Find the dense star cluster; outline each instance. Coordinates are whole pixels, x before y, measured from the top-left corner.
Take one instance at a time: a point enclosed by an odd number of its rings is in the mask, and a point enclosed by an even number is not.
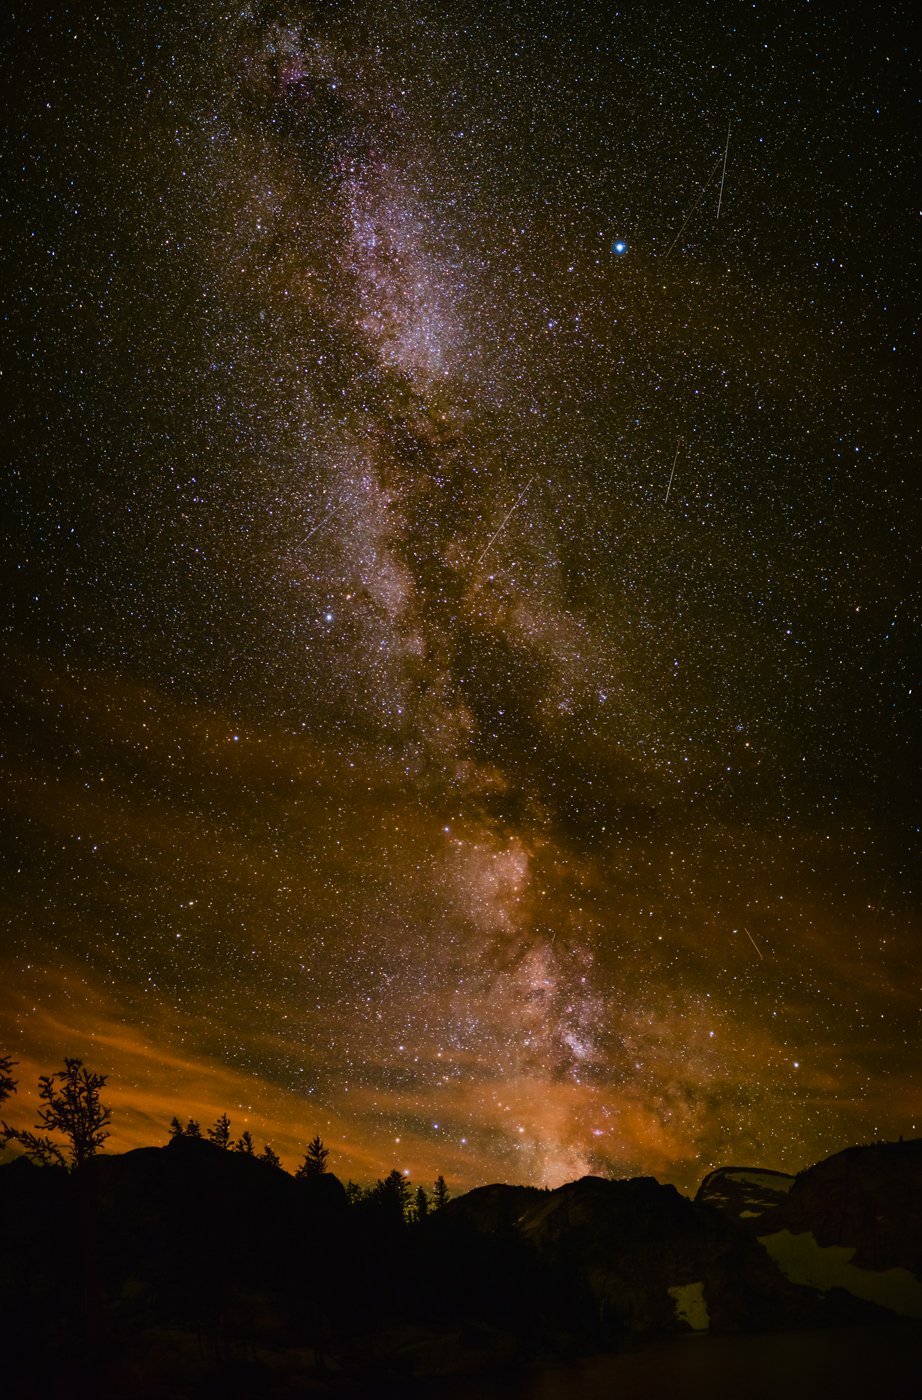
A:
[[[585,1172],[654,1173],[688,1190],[715,1164],[752,1162],[792,1170],[850,1142],[918,1131],[914,718],[913,297],[909,22],[901,7],[734,6],[430,5],[413,0],[221,5],[18,8],[3,39],[11,119],[3,140],[7,358],[4,726],[6,855],[0,1032],[25,1088],[69,1053],[110,1075],[114,1148],[160,1140],[172,1112],[248,1127],[292,1164],[306,1138],[321,1132],[337,1172],[364,1180],[397,1168],[462,1187],[496,1179],[555,1184]]]

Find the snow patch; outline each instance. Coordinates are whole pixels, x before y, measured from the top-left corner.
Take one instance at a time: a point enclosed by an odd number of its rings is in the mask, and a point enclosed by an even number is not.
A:
[[[811,1231],[794,1235],[787,1229],[776,1233],[759,1237],[759,1241],[784,1275],[793,1282],[825,1291],[839,1286],[855,1296],[887,1308],[898,1315],[922,1319],[922,1283],[907,1269],[895,1268],[879,1271],[861,1268],[850,1263],[856,1251],[854,1247],[836,1246],[820,1247]]]
[[[673,1299],[677,1318],[687,1323],[694,1331],[706,1331],[709,1327],[709,1316],[703,1290],[703,1281],[699,1281],[671,1287],[667,1290]]]

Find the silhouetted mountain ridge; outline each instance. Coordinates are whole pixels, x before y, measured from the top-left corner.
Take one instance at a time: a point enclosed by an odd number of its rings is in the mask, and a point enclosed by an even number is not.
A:
[[[616,1181],[589,1175],[553,1190],[498,1184],[473,1189],[427,1218],[409,1224],[379,1203],[351,1204],[335,1175],[295,1178],[262,1159],[182,1136],[162,1147],[94,1158],[77,1172],[34,1167],[21,1160],[0,1168],[0,1304],[22,1356],[41,1353],[52,1367],[90,1366],[93,1358],[155,1353],[162,1371],[165,1349],[195,1371],[249,1357],[282,1357],[305,1374],[329,1361],[351,1375],[436,1374],[611,1348],[682,1330],[755,1331],[922,1317],[922,1140],[847,1149],[793,1177],[755,1167],[726,1167],[708,1175],[693,1201],[649,1176]]]

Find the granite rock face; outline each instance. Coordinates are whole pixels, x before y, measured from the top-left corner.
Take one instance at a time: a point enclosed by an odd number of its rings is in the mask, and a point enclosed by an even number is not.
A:
[[[766,1217],[766,1225],[780,1223],[793,1232],[811,1230],[820,1246],[841,1246],[855,1249],[854,1265],[875,1271],[901,1267],[922,1278],[922,1138],[910,1141],[851,1147],[807,1169],[796,1178],[783,1207]]]
[[[860,1299],[898,1317],[922,1319],[922,1140],[849,1148],[806,1170],[796,1178],[786,1198],[760,1217],[757,1238],[788,1279],[819,1291],[826,1299],[843,1293],[851,1299]]]
[[[768,1212],[783,1202],[797,1180],[794,1176],[766,1169],[749,1167],[723,1167],[711,1172],[702,1182],[695,1197],[696,1204],[712,1206],[723,1215],[740,1223],[751,1222],[751,1228]]]
[[[909,1318],[922,1318],[922,1140],[849,1147],[793,1177],[756,1168],[724,1168],[710,1174],[700,1186],[695,1203],[709,1208],[755,1238],[787,1280],[809,1291],[830,1310],[844,1313],[850,1307],[871,1313]]]
[[[570,1326],[596,1327],[600,1341],[626,1334],[642,1336],[689,1328],[728,1331],[823,1326],[922,1316],[922,1141],[850,1148],[795,1176],[757,1167],[724,1167],[706,1176],[693,1202],[651,1178],[614,1181],[589,1176],[552,1191],[496,1185],[475,1190],[451,1204],[448,1214],[482,1235],[513,1233],[533,1259],[534,1270],[547,1280],[543,1296],[554,1299],[555,1317]]]

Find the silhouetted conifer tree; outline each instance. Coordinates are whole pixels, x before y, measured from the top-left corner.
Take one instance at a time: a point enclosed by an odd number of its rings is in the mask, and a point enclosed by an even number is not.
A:
[[[429,1215],[429,1199],[423,1186],[419,1186],[416,1190],[414,1200],[414,1207],[417,1220],[422,1221]]]
[[[234,1150],[249,1155],[255,1155],[255,1145],[251,1133],[246,1129],[234,1145]]]
[[[296,1177],[301,1179],[320,1176],[325,1173],[329,1153],[318,1134],[307,1146],[304,1160],[296,1172]]]
[[[12,1078],[11,1072],[16,1063],[10,1055],[0,1056],[0,1104],[15,1092],[18,1082]]]
[[[181,1138],[184,1134],[183,1126],[178,1117],[174,1114],[169,1127],[169,1135],[171,1140]]]
[[[208,1129],[207,1135],[209,1140],[219,1147],[225,1150],[229,1149],[231,1142],[230,1121],[226,1113],[222,1113],[212,1128]]]
[[[349,1179],[345,1185],[346,1202],[350,1206],[357,1206],[367,1199],[368,1193],[366,1189],[359,1184]],[[297,1176],[303,1175],[300,1167]]]
[[[78,1167],[95,1154],[109,1135],[108,1126],[111,1119],[111,1109],[101,1103],[99,1095],[108,1077],[89,1071],[80,1059],[65,1057],[65,1069],[39,1078],[39,1128],[63,1134],[67,1139],[71,1167]],[[3,1142],[17,1141],[32,1159],[43,1164],[65,1164],[65,1157],[60,1147],[50,1138],[25,1130],[12,1129],[3,1123]]]
[[[200,1123],[196,1120],[190,1117],[183,1131],[183,1136],[191,1138],[201,1139],[202,1135]]]
[[[450,1198],[449,1192],[443,1176],[439,1174],[434,1185],[432,1200],[432,1208],[437,1211],[443,1208],[447,1203]]]
[[[372,1192],[372,1198],[381,1209],[383,1215],[402,1223],[406,1220],[409,1211],[410,1195],[410,1187],[408,1181],[399,1170],[393,1169],[384,1180],[379,1180]]]
[[[266,1144],[259,1155],[259,1160],[266,1162],[267,1164],[283,1170],[281,1159],[270,1145]]]

